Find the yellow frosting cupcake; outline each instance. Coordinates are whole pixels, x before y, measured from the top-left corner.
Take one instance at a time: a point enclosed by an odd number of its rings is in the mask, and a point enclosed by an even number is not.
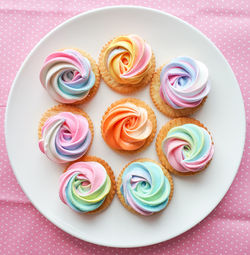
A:
[[[149,44],[145,42],[142,38],[134,34],[130,34],[125,36],[119,36],[112,40],[107,43],[103,48],[100,54],[99,59],[99,66],[101,74],[106,84],[116,91],[122,93],[130,93],[148,84],[151,80],[153,73],[155,69],[155,58],[151,48]]]

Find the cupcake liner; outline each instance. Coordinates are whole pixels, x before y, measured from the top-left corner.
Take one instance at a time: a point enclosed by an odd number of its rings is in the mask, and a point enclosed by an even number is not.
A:
[[[171,188],[171,189],[168,202],[165,208],[164,207],[161,211],[153,213],[152,215],[159,213],[165,210],[166,208],[169,204],[172,198],[174,189],[174,186],[172,178],[168,171],[166,170],[164,166],[153,160],[148,158],[140,158],[142,159],[137,159],[130,162],[126,165],[124,167],[120,173],[118,177],[116,186],[117,190],[117,195],[119,199],[123,206],[133,214],[142,216],[141,214],[136,211],[130,206],[126,203],[124,197],[121,192],[120,188],[122,184],[122,177],[123,173],[125,170],[131,163],[136,162],[152,162],[160,166],[164,174],[167,178],[169,181]]]
[[[94,135],[94,129],[93,124],[90,118],[87,113],[80,109],[74,106],[68,105],[64,105],[60,104],[60,105],[53,106],[53,107],[49,109],[45,112],[40,120],[38,130],[38,139],[40,140],[42,137],[42,128],[44,125],[47,119],[61,112],[72,112],[70,113],[81,115],[87,119],[91,133],[91,141],[90,145],[88,149],[89,150],[92,144]]]
[[[146,109],[148,113],[148,117],[152,124],[152,131],[150,135],[146,140],[146,141],[143,146],[139,148],[136,150],[129,151],[125,150],[117,150],[111,147],[111,146],[109,147],[116,151],[128,153],[132,153],[139,152],[143,150],[150,145],[154,138],[157,130],[157,122],[156,117],[152,109],[144,102],[138,99],[134,98],[124,98],[117,101],[116,101],[109,106],[105,112],[102,118],[101,124],[101,128],[102,136],[105,142],[106,142],[104,137],[103,128],[103,124],[104,120],[111,109],[116,106],[120,104],[127,103],[127,102],[135,104],[137,106],[142,107]],[[105,144],[109,145],[108,143]]]
[[[117,92],[124,94],[128,94],[136,91],[150,83],[153,74],[155,70],[155,57],[153,53],[150,62],[151,66],[147,73],[140,83],[136,84],[130,84],[132,85],[126,84],[121,84],[115,81],[107,69],[104,57],[106,51],[108,47],[113,40],[117,38],[116,36],[115,38],[114,38],[104,45],[99,56],[99,67],[102,78],[109,87]]]
[[[94,214],[99,213],[104,210],[109,206],[113,199],[115,195],[116,189],[116,183],[114,174],[111,168],[108,163],[104,160],[98,157],[94,156],[84,155],[84,156],[73,162],[73,163],[85,161],[84,162],[94,161],[100,163],[105,169],[110,178],[111,182],[111,187],[110,191],[106,197],[104,201],[101,205],[101,206],[96,209],[92,211],[87,212],[84,214]],[[72,163],[71,162],[64,171],[65,173],[69,167]]]
[[[207,96],[204,98],[198,106],[190,108],[179,109],[175,109],[170,106],[161,98],[160,93],[160,75],[162,68],[166,65],[164,65],[159,68],[156,71],[153,75],[153,77],[150,86],[150,95],[153,102],[159,111],[163,113],[165,115],[171,118],[174,118],[186,116],[190,115],[197,111],[202,107],[206,100]]]
[[[204,168],[199,171],[195,172],[180,172],[176,170],[171,166],[166,157],[162,149],[162,142],[168,134],[169,130],[173,128],[174,127],[180,126],[185,124],[189,124],[189,123],[197,125],[207,130],[211,138],[212,139],[211,133],[208,130],[202,123],[197,120],[192,118],[182,117],[180,118],[176,118],[171,120],[164,125],[159,132],[157,136],[155,145],[156,147],[156,151],[159,159],[162,165],[166,168],[172,173],[176,175],[183,176],[195,175],[205,170],[211,161],[212,159],[210,160]],[[213,139],[212,142],[214,145],[213,141]]]
[[[77,105],[82,104],[88,101],[92,98],[94,97],[97,92],[99,88],[100,82],[100,74],[98,66],[94,59],[86,52],[77,48],[70,48],[70,49],[78,51],[80,53],[90,61],[92,71],[94,72],[95,76],[95,83],[93,87],[90,90],[87,96],[84,98],[80,100],[73,103],[68,104],[70,105]],[[64,49],[60,49],[60,51],[67,49],[65,47]]]

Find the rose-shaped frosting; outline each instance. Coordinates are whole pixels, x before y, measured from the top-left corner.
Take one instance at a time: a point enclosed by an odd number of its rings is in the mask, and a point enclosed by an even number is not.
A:
[[[123,196],[124,196],[125,202],[137,212],[143,215],[150,215],[163,209],[167,205],[169,198],[171,187],[168,178],[164,174],[160,166],[155,163],[151,162],[133,162],[125,169],[122,175],[122,184],[120,189]]]
[[[110,44],[105,53],[105,60],[107,68],[111,75],[118,83],[123,84],[138,84],[144,77],[151,66],[150,62],[152,55],[152,51],[150,46],[140,37],[137,35],[131,34],[127,36],[121,36],[113,40]]]
[[[73,103],[81,100],[85,98],[88,94],[90,90],[95,84],[95,75],[91,68],[91,65],[88,59],[82,55],[78,51],[71,49],[68,49],[61,51],[50,54],[46,59],[40,73],[40,80],[42,84],[51,96],[53,98],[57,101],[63,103]]]
[[[171,106],[172,108],[177,109],[190,108],[198,106],[200,104],[204,97],[206,97],[210,90],[210,84],[208,81],[208,70],[206,66],[200,61],[194,60],[188,57],[178,57],[173,59],[169,64],[164,66],[161,71],[160,78],[160,95],[164,102]]]
[[[103,132],[104,139],[112,148],[120,150],[135,150],[141,147],[145,144],[146,140],[150,135],[152,131],[152,123],[148,118],[148,114],[146,108],[139,107],[132,103],[124,103],[115,106],[108,112],[103,120],[102,132]]]
[[[78,162],[74,163],[69,167],[67,171],[60,176],[59,185],[59,193],[60,199],[72,209],[78,212],[87,212],[92,211],[96,209],[101,206],[110,190],[111,186],[111,181],[104,167],[100,163],[90,161],[92,162]]]
[[[42,128],[42,137],[39,141],[39,147],[42,152],[46,154],[49,159],[57,163],[64,163],[78,159],[86,153],[91,142],[91,130],[90,132],[88,121],[85,117],[68,112],[62,112],[58,114],[47,119]]]
[[[210,136],[207,130],[201,127],[194,124],[184,124],[184,125],[172,128],[168,133],[162,144],[163,151],[169,162],[172,167],[176,170],[180,172],[195,172],[203,169],[208,163],[211,159],[213,155],[214,151],[214,147]]]

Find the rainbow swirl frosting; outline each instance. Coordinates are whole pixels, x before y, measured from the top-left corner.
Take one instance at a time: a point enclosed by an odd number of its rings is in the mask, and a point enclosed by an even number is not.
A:
[[[42,128],[42,136],[39,142],[39,147],[42,152],[46,154],[49,159],[57,163],[64,163],[76,160],[82,156],[86,153],[91,143],[92,136],[89,127],[88,121],[84,116],[74,114],[70,112],[62,112],[58,114],[47,119]]]
[[[85,98],[89,93],[90,89],[94,86],[95,82],[95,75],[91,67],[89,60],[77,51],[72,49],[66,49],[66,50],[55,52],[51,54],[46,58],[43,66],[40,73],[40,80],[43,86],[48,92],[52,98],[59,102],[64,103],[73,103],[81,100]]]
[[[100,207],[104,201],[111,188],[111,182],[110,178],[105,169],[100,163],[91,161],[89,162],[77,162],[72,164],[67,170],[67,171],[60,176],[59,185],[59,194],[61,201],[69,206],[69,207],[78,212],[87,212],[92,211]]]
[[[208,81],[208,70],[206,66],[201,62],[193,59],[189,57],[177,57],[168,64],[163,67],[161,71],[160,78],[160,95],[164,102],[171,106],[172,108],[177,109],[190,108],[198,106],[202,102],[203,98],[207,96],[210,90],[210,84]]]
[[[148,114],[146,109],[142,107],[137,106],[133,103],[127,102],[115,106],[105,115],[103,120],[102,131],[104,139],[112,148],[120,150],[127,150],[129,151],[138,149],[143,146],[148,138],[152,132],[152,123],[148,118]]]
[[[176,170],[180,172],[196,172],[202,170],[208,163],[211,159],[213,155],[214,151],[214,146],[212,142],[211,138],[207,130],[201,127],[194,124],[184,124],[184,125],[172,128],[168,133],[162,144],[163,151],[169,162],[172,167]]]
[[[121,84],[136,84],[140,83],[147,73],[151,66],[150,60],[152,56],[152,51],[150,46],[140,37],[137,35],[131,34],[126,36],[120,36],[116,38],[111,42],[106,51],[104,56],[106,65],[109,72],[114,79],[116,81]]]
[[[168,203],[171,189],[170,183],[168,179],[164,174],[160,166],[155,163],[146,161],[144,162],[134,162],[128,165],[124,171],[122,175],[122,184],[120,190],[127,204],[140,214],[147,216],[159,211],[165,208]]]

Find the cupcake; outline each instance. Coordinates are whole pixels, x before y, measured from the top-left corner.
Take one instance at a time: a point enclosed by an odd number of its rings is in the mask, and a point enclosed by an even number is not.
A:
[[[59,196],[62,202],[69,206],[72,209],[77,212],[90,214],[97,213],[101,212],[109,206],[112,201],[115,194],[116,187],[115,178],[112,170],[110,166],[103,160],[97,157],[91,156],[85,156],[79,160],[68,166],[64,173],[60,176],[59,183]]]
[[[69,162],[74,161],[86,154],[91,145],[94,134],[92,121],[87,114],[79,108],[67,105],[56,105],[45,112],[40,120],[38,133],[39,141],[39,147],[42,152],[51,160],[57,163],[65,163]]]
[[[156,150],[161,163],[165,167],[171,172],[177,175],[193,175],[198,173],[206,169],[212,158],[214,153],[214,146],[213,141],[211,135],[205,126],[197,120],[190,118],[181,117],[183,118],[179,118],[173,119],[164,125],[161,129],[157,137],[156,142]]]
[[[66,104],[79,104],[83,103],[87,101],[95,95],[99,87],[100,80],[100,76],[98,67],[96,63],[91,56],[87,53],[81,50],[77,49],[65,49],[50,54],[45,60],[45,61],[40,72],[40,79],[41,83],[46,90],[53,99],[61,103]]]
[[[150,45],[143,40],[140,36],[133,34],[123,36],[119,36],[108,42],[102,49],[99,58],[99,66],[101,74],[106,84],[116,91],[120,93],[129,93],[133,92],[146,85],[151,81],[152,76],[155,69],[155,58]]]
[[[101,130],[103,138],[108,145],[113,149],[121,151],[137,151],[145,149],[153,140],[156,132],[157,124],[155,115],[153,111],[147,104],[142,101],[138,99],[132,98],[124,98],[113,103],[107,110],[103,116],[101,126]]]
[[[154,73],[150,88],[150,93],[152,100],[159,111],[171,118],[186,116],[190,115],[197,111],[203,105],[210,90],[210,84],[208,80],[208,68],[201,62],[188,57],[177,57],[167,64],[162,66]]]
[[[124,207],[133,213],[146,216],[152,215],[165,209],[169,203],[172,197],[173,193],[173,182],[171,177],[167,170],[163,166],[156,162],[150,159],[144,158],[146,159],[138,159],[131,162],[124,167],[119,176],[117,182],[117,193],[120,200]]]

